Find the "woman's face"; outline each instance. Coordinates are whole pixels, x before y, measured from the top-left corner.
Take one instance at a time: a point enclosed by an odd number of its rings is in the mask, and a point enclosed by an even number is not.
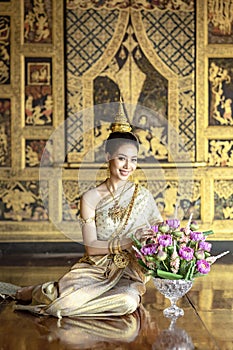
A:
[[[137,164],[137,147],[132,144],[122,144],[111,156],[108,152],[107,157],[108,162],[109,160],[109,165],[110,175],[111,177],[116,179],[117,180],[123,180],[123,181],[127,180],[132,173],[136,170]]]

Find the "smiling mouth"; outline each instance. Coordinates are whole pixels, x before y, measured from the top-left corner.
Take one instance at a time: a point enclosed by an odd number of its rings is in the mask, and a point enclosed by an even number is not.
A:
[[[130,171],[122,170],[120,170],[120,174],[126,176],[130,173]]]

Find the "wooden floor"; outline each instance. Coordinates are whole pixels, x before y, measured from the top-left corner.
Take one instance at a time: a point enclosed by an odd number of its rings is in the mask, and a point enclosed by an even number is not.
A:
[[[77,319],[63,318],[60,323],[54,317],[36,317],[26,312],[13,311],[14,302],[7,300],[1,300],[0,307],[0,350],[35,350],[104,349],[161,350],[187,350],[191,349],[208,350],[233,350],[233,267],[231,263],[223,264],[218,262],[213,265],[210,275],[196,279],[192,288],[188,294],[179,300],[178,305],[184,309],[184,316],[179,318],[175,322],[163,316],[163,311],[170,303],[155,288],[152,281],[148,282],[147,291],[143,299],[143,307],[133,314],[122,318],[96,319],[81,318]],[[28,258],[20,256],[9,259],[0,259],[0,281],[10,282],[19,285],[27,285],[40,283],[50,280],[55,280],[68,270],[75,261],[74,256],[36,256]]]

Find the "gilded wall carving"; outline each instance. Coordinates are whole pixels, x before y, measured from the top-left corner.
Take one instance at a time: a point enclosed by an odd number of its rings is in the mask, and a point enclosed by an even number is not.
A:
[[[10,16],[0,16],[0,55],[1,59],[0,74],[0,84],[9,84],[10,82],[10,30]]]
[[[11,163],[11,102],[10,98],[0,98],[0,166],[3,167],[10,167]]]
[[[77,89],[73,81],[69,84],[70,74],[73,78],[82,77],[79,81],[84,103],[82,107],[86,108],[93,104],[101,104],[118,101],[120,94],[126,103],[130,103],[131,108],[128,112],[130,120],[140,134],[143,151],[140,157],[150,163],[155,159],[173,162],[166,149],[171,147],[177,160],[184,161],[188,156],[189,160],[195,160],[194,76],[194,35],[195,31],[194,6],[192,0],[176,7],[172,1],[166,5],[154,5],[148,10],[139,2],[122,2],[118,3],[114,2],[98,5],[93,2],[67,2],[67,55],[68,78],[67,83],[68,89],[67,100],[72,102],[75,95],[76,101],[80,101],[81,95],[77,96]],[[85,120],[81,114],[77,114],[81,102],[76,102],[77,110],[68,108],[68,122],[71,126],[68,130],[68,163],[79,163],[89,147],[93,147],[96,141],[101,147],[100,142],[95,139],[107,133],[111,118],[106,112],[106,105],[101,121],[94,117],[94,121]],[[136,105],[142,105],[156,114],[152,116],[145,115],[144,126],[140,125],[140,112],[135,111]],[[82,137],[78,137],[81,129],[92,131],[94,139],[84,145],[85,141]],[[168,124],[172,125],[181,136],[182,143],[168,130]],[[101,161],[94,154],[85,162]],[[160,150],[158,155],[154,150],[155,146]],[[83,17],[86,24],[83,29]],[[101,40],[101,34],[105,39]],[[169,29],[166,24],[169,23]]]
[[[217,180],[215,182],[214,180],[214,185],[215,207],[215,216],[214,216],[216,220],[220,220],[233,219],[233,181],[231,180]]]
[[[81,240],[81,231],[78,222],[80,196],[89,188],[96,185],[106,177],[103,142],[109,134],[109,127],[121,95],[124,99],[126,112],[140,141],[139,166],[136,176],[137,180],[151,190],[159,208],[164,216],[171,217],[176,213],[186,221],[191,212],[203,229],[214,228],[216,240],[231,239],[232,213],[232,155],[233,149],[232,118],[233,112],[232,59],[233,55],[232,6],[231,0],[182,0],[178,2],[174,0],[161,1],[115,0],[97,2],[93,0],[46,0],[0,1],[0,214],[1,241],[50,241]]]
[[[24,43],[32,43],[34,44],[39,43],[52,43],[52,0],[42,1],[29,0],[25,0],[24,3]]]
[[[13,221],[33,221],[48,220],[48,214],[41,199],[39,191],[39,181],[1,181],[0,187],[1,205],[1,220],[6,221],[8,220]]]
[[[233,21],[232,15],[233,9],[233,5],[231,0],[208,0],[208,14],[207,12],[208,19],[208,42],[211,44],[233,44],[233,33],[232,29]]]
[[[52,82],[52,58],[30,58],[26,57],[25,60],[25,125],[41,126],[52,125],[53,123],[53,105]]]

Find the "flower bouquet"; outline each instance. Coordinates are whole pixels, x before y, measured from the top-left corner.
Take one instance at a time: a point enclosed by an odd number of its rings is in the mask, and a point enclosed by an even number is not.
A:
[[[155,226],[150,226],[144,230],[139,239],[136,234],[131,237],[133,241],[133,247],[137,261],[144,268],[147,275],[158,278],[174,280],[182,279],[185,280],[192,280],[199,276],[203,276],[209,273],[211,266],[216,260],[229,252],[225,252],[216,256],[211,256],[211,251],[212,245],[205,240],[209,235],[214,234],[212,230],[202,232],[198,230],[198,225],[195,221],[191,221],[192,216],[190,216],[187,226],[182,228],[178,219],[169,219]]]
[[[180,308],[176,305],[177,300],[188,292],[192,287],[194,278],[208,274],[212,265],[216,260],[229,252],[225,252],[216,256],[211,256],[211,244],[205,240],[213,232],[212,230],[203,232],[198,231],[198,226],[196,222],[191,221],[192,214],[186,227],[180,227],[180,221],[176,219],[167,220],[155,226],[151,226],[140,231],[140,238],[136,234],[132,236],[133,244],[132,246],[135,251],[135,255],[138,262],[144,269],[146,275],[152,276],[155,287],[171,302],[171,306],[165,309],[162,313],[167,317],[178,317],[184,315],[184,310]]]

